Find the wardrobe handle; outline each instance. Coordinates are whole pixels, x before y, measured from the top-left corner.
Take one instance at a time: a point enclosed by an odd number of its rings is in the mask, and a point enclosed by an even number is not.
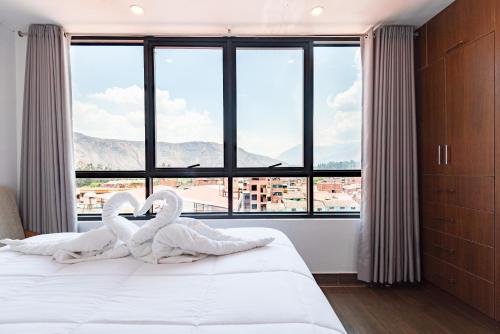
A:
[[[445,161],[445,165],[448,165],[448,145],[446,144],[444,145],[445,151],[445,159],[444,157]]]
[[[438,145],[438,165],[441,165],[441,145]]]

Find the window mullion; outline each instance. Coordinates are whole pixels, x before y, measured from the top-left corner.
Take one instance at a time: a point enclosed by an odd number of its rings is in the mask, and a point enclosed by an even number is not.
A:
[[[155,84],[154,79],[154,49],[147,38],[144,43],[144,92],[145,100],[144,98],[145,108],[145,132],[146,168],[146,198],[153,192],[152,185],[151,172],[155,167],[156,144],[155,141],[155,112],[154,89]]]
[[[233,214],[233,178],[237,162],[237,146],[236,142],[237,134],[236,132],[237,122],[236,81],[236,48],[231,39],[226,40],[226,54],[224,67],[225,73],[225,78],[224,87],[227,94],[227,113],[226,111],[227,120],[224,133],[225,139],[225,148],[227,159],[226,164],[226,168],[228,179],[228,214],[231,218]]]
[[[313,134],[314,86],[313,87],[314,80],[313,76],[314,68],[313,59],[314,61],[314,50],[313,41],[310,41],[305,49],[304,74],[304,166],[306,170],[308,178],[308,211],[311,216],[314,212],[314,197],[313,180],[312,176],[313,172]]]

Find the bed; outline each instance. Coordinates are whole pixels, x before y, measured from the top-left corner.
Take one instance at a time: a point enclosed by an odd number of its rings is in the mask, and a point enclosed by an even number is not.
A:
[[[211,334],[216,333],[287,333],[346,333],[344,328],[289,239],[280,231],[264,228],[235,228],[225,230],[232,235],[242,237],[273,236],[277,239],[269,246],[241,253],[220,257],[210,257],[193,263],[160,265],[146,264],[130,257],[112,260],[89,262],[70,265],[59,264],[44,256],[24,255],[11,251],[6,247],[0,248],[0,333],[69,333],[73,334],[90,333],[162,333],[182,334],[187,333]]]

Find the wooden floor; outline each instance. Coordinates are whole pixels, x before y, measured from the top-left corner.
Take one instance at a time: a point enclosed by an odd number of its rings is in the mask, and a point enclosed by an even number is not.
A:
[[[390,334],[417,333],[455,334],[464,333],[500,333],[500,324],[487,317],[439,289],[432,286],[425,286],[417,288],[408,288],[396,287],[389,288],[347,287],[321,287],[345,327],[348,333]]]

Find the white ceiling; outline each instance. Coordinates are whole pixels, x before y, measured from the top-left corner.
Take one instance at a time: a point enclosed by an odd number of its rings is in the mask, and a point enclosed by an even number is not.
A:
[[[382,24],[406,24],[419,26],[454,0],[0,0],[0,24],[12,29],[25,29],[31,23],[53,23],[62,24],[70,33],[107,34],[148,34],[171,35],[224,35],[229,27],[233,35],[317,35],[340,34],[359,34],[364,32],[371,26]],[[131,14],[128,7],[132,4],[139,4],[145,9],[144,15],[138,16]],[[326,9],[320,17],[311,16],[310,9],[316,6],[322,6]]]

